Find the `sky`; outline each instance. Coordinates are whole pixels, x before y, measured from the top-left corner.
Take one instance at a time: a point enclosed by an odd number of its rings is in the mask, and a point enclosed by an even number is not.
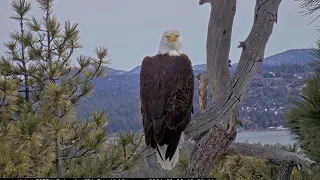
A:
[[[56,0],[54,6],[54,11],[60,22],[68,20],[72,22],[77,22],[80,30],[80,40],[83,48],[77,51],[76,55],[94,55],[94,48],[98,46],[108,46],[109,56],[111,60],[111,68],[122,70],[130,70],[141,64],[142,60],[145,56],[151,56],[156,54],[157,52],[162,32],[167,29],[179,29],[183,36],[183,50],[190,58],[194,65],[206,63],[206,39],[210,8],[209,4],[199,6],[198,0],[91,0]],[[283,0],[279,7],[278,18],[278,24],[275,24],[273,31],[266,48],[265,57],[290,49],[301,48],[306,48],[314,46],[318,36],[317,29],[320,21],[316,21],[310,25],[311,17],[302,17],[299,13],[302,9],[299,8],[299,2],[292,0]],[[239,42],[246,39],[252,27],[254,7],[256,0],[238,0],[236,13],[234,21],[230,57],[232,63],[238,62],[242,50],[237,48]],[[17,28],[19,24],[13,20],[8,18],[13,14],[10,6],[11,0],[0,0],[0,41],[3,42],[9,40],[9,33]],[[41,14],[35,0],[31,0],[33,7],[30,15],[40,18]],[[6,50],[2,44],[0,44],[0,54]]]

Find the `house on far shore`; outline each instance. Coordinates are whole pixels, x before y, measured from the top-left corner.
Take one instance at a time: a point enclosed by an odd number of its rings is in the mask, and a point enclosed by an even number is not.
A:
[[[282,127],[284,126],[279,126],[277,127],[268,127],[268,130],[273,131],[285,131],[289,129],[287,128]]]

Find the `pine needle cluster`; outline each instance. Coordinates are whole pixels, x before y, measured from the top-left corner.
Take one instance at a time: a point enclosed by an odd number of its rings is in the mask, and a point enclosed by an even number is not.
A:
[[[15,0],[11,3],[14,14],[11,18],[18,23],[18,28],[10,34],[10,40],[4,43],[7,50],[1,57],[0,62],[0,171],[0,177],[109,177],[114,173],[134,168],[140,159],[136,152],[140,138],[134,133],[123,133],[113,144],[107,141],[108,135],[107,131],[108,119],[105,112],[95,111],[90,118],[80,121],[76,116],[77,106],[83,96],[90,96],[94,89],[93,80],[105,75],[107,65],[111,62],[108,58],[108,49],[104,47],[95,48],[96,57],[80,55],[74,64],[74,53],[82,47],[79,40],[78,24],[67,21],[62,24],[53,13],[53,0],[36,0],[37,4],[44,15],[40,19],[30,16],[32,4],[25,0]]]
[[[313,160],[319,163],[320,161],[320,151],[319,147],[320,143],[320,134],[318,133],[320,129],[320,73],[316,72],[314,76],[309,79],[306,79],[299,98],[294,98],[290,97],[291,106],[286,113],[287,119],[287,124],[292,134],[298,142],[303,152]],[[316,48],[319,49],[320,48],[319,43],[317,43],[318,47]],[[313,52],[320,51],[318,50]]]

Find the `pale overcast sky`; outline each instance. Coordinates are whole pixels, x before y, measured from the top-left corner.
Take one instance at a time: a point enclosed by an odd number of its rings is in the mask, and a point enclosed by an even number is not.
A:
[[[67,20],[79,23],[81,41],[84,46],[80,53],[87,55],[92,55],[94,47],[100,45],[107,46],[112,63],[111,67],[116,69],[129,70],[141,64],[143,57],[147,55],[154,55],[157,51],[161,34],[165,29],[179,29],[184,37],[184,51],[188,54],[192,61],[193,65],[205,63],[206,59],[205,47],[206,43],[207,30],[210,8],[208,4],[199,7],[197,0],[55,0],[55,13],[61,22]],[[319,20],[308,26],[308,24],[311,20],[310,17],[302,18],[300,14],[299,3],[292,0],[283,0],[280,6],[278,16],[278,24],[275,25],[273,33],[267,45],[265,57],[290,49],[297,48],[306,48],[314,45],[318,35],[317,28]],[[230,58],[233,62],[237,62],[241,51],[237,46],[239,41],[245,40],[251,28],[253,19],[253,12],[256,0],[238,0],[236,15],[233,28],[232,45],[230,53]],[[11,0],[0,0],[0,42],[8,41],[8,36],[11,31],[18,27],[18,24],[9,18],[12,13],[10,5]],[[40,15],[37,5],[35,0],[31,0],[34,5],[32,15]],[[2,44],[0,47],[1,54],[5,50]]]

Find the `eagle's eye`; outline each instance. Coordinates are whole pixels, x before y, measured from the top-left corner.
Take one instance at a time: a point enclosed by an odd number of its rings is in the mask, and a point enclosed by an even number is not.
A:
[[[175,35],[177,39],[179,36],[179,35]]]
[[[169,38],[168,34],[166,37]]]

